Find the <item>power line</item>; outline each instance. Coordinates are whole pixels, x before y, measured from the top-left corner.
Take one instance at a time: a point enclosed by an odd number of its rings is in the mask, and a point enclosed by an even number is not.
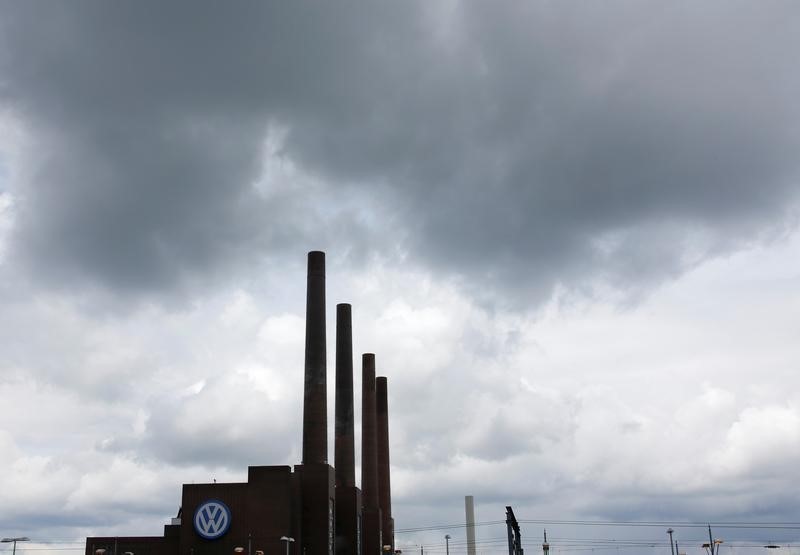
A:
[[[518,519],[518,523],[550,525],[589,526],[651,527],[661,527],[670,526],[676,528],[705,528],[710,525],[714,528],[735,529],[765,529],[788,530],[800,530],[800,522],[684,522],[664,521],[603,521],[581,520],[535,519]],[[466,524],[459,523],[457,524],[446,524],[423,526],[399,529],[395,530],[395,533],[406,533],[466,528]],[[488,526],[505,524],[505,521],[485,521],[476,523],[475,526]]]
[[[461,528],[466,528],[466,524],[444,524],[442,525],[434,525],[400,529],[395,530],[395,533],[403,533],[436,530],[454,529]],[[505,524],[505,521],[486,521],[484,522],[475,523],[474,526],[488,526],[492,525]]]
[[[618,526],[641,527],[657,527],[670,526],[678,528],[705,528],[709,525],[713,528],[740,529],[775,529],[800,530],[800,522],[763,522],[759,523],[739,522],[684,522],[656,521],[600,521],[578,520],[555,520],[533,519],[519,519],[520,523],[585,526]]]
[[[696,522],[600,520],[532,519],[519,519],[519,523],[552,526],[630,527],[634,528],[641,527],[706,528],[710,524],[713,528],[743,530],[800,530],[800,522],[748,522],[744,521]],[[637,547],[654,549],[669,546],[667,542],[661,540],[649,541],[645,539],[618,540],[611,538],[563,538],[551,538],[551,550],[556,551],[581,551],[589,549],[611,549]],[[31,542],[42,547],[28,547],[19,551],[84,551],[84,542],[76,541],[63,541],[52,539]],[[466,523],[457,523],[421,526],[394,530],[396,534],[443,531],[466,528]],[[505,544],[507,538],[488,538],[476,541],[477,546],[489,548]],[[728,542],[724,545],[731,547],[750,547],[764,542],[764,540],[754,540],[750,543],[738,543],[750,541],[741,539],[735,542]],[[504,525],[505,521],[481,521],[474,525],[482,527]],[[536,547],[540,544],[532,539],[524,540],[525,547]],[[453,539],[451,546],[464,546],[467,542]],[[426,551],[438,552],[439,546],[435,545],[426,546]],[[60,547],[44,547],[48,544],[60,545]],[[685,540],[693,543],[702,539]],[[10,552],[10,549],[3,549],[0,553]],[[781,544],[790,547],[798,544]],[[71,545],[82,547],[64,547]]]

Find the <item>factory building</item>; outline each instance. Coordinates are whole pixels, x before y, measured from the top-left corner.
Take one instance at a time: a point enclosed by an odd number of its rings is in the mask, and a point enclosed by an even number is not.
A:
[[[85,555],[266,555],[373,555],[394,551],[393,526],[390,493],[387,386],[386,378],[375,376],[375,355],[370,353],[362,355],[362,490],[356,486],[355,471],[353,366],[351,308],[348,303],[336,306],[335,419],[335,469],[328,459],[325,258],[324,252],[312,251],[308,255],[303,417],[302,462],[294,466],[249,466],[246,483],[183,484],[180,512],[164,529],[163,536],[137,537],[87,537]]]

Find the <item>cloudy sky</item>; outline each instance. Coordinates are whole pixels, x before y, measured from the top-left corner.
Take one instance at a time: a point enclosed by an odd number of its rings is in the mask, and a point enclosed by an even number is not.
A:
[[[667,553],[665,524],[671,522],[688,553],[699,553],[703,530],[677,526],[689,522],[798,522],[796,484],[800,455],[800,82],[800,5],[791,1],[617,2],[238,2],[2,2],[0,16],[0,535],[30,535],[32,555],[79,552],[85,535],[157,534],[178,508],[181,483],[245,479],[247,464],[293,464],[300,460],[305,259],[308,250],[327,251],[329,339],[337,302],[353,303],[355,353],[376,352],[378,372],[389,377],[394,513],[398,530],[463,522],[463,495],[475,494],[478,522],[501,521],[509,504],[521,520],[655,522],[654,527],[547,524],[552,545],[568,552],[571,540],[639,538],[661,544],[621,552]],[[800,530],[719,528],[727,542],[800,542]],[[444,533],[463,543],[463,529],[397,533],[398,544],[408,551],[444,549]],[[477,530],[487,552],[503,553],[504,526],[486,524]],[[535,552],[543,523],[527,522],[522,530]]]

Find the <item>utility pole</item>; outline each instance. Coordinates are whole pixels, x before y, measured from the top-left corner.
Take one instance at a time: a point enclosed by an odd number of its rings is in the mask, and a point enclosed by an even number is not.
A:
[[[12,555],[15,555],[16,546],[17,542],[31,541],[29,537],[14,537],[12,538],[2,538],[0,542],[5,543],[13,543]]]
[[[673,541],[673,534],[674,530],[672,528],[668,528],[667,533],[670,537],[670,541],[671,555],[676,555],[675,552]]]

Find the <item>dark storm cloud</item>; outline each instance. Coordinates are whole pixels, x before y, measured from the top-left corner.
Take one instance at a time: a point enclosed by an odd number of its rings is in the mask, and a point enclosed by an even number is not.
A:
[[[305,249],[307,225],[297,210],[305,191],[289,187],[293,194],[258,194],[252,184],[260,176],[264,138],[268,126],[319,105],[334,109],[324,98],[343,71],[313,58],[336,50],[326,42],[353,42],[323,14],[268,9],[257,3],[239,5],[236,10],[214,9],[212,3],[177,6],[83,3],[75,6],[7,5],[3,28],[3,98],[21,114],[33,136],[34,150],[30,180],[17,191],[20,201],[15,252],[31,262],[39,275],[56,281],[75,277],[97,281],[116,290],[150,290],[191,283],[199,273],[212,273],[261,252],[279,251],[297,242]],[[307,219],[325,219],[310,205]],[[316,80],[329,82],[323,94]],[[308,67],[301,63],[305,57],[313,61]]]
[[[390,230],[412,260],[466,279],[467,286],[504,286],[536,298],[557,284],[584,285],[594,275],[625,287],[651,283],[712,255],[735,248],[785,224],[797,198],[797,92],[798,7],[790,3],[616,4],[514,3],[393,3],[356,5],[241,3],[234,9],[211,3],[172,5],[83,3],[66,6],[6,5],[2,94],[28,121],[39,150],[20,210],[15,249],[60,278],[86,275],[114,288],[155,289],[194,280],[198,272],[232,271],[244,258],[319,245],[345,250],[368,230],[353,209],[335,231],[326,217],[346,195],[368,195],[392,227],[367,239],[365,250],[381,248]],[[260,176],[265,132],[279,126],[286,134],[279,154],[325,184],[320,192],[291,187],[277,196],[259,195],[251,185]],[[299,217],[300,207],[312,211],[310,223]]]

